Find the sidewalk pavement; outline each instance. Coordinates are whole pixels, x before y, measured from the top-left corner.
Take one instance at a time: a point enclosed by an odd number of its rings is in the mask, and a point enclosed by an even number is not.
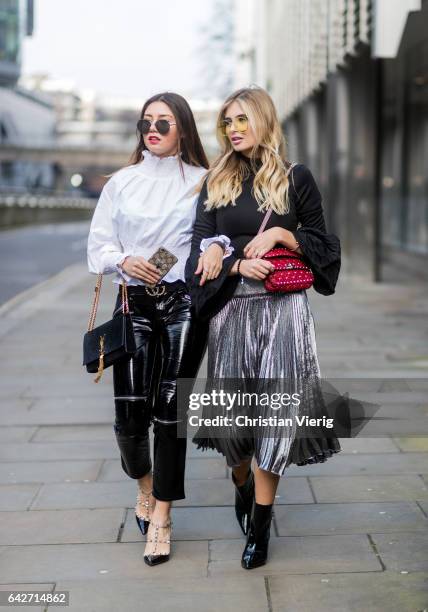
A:
[[[416,612],[428,609],[428,486],[428,438],[407,436],[409,416],[427,420],[428,336],[428,293],[427,288],[340,280],[336,295],[327,298],[308,291],[314,314],[321,371],[324,377],[387,377],[380,416],[404,416],[396,437],[341,439],[343,451],[319,466],[291,466],[280,482],[268,565],[248,573],[239,567],[244,540],[234,518],[232,481],[222,458],[213,452],[201,454],[189,442],[186,498],[175,506],[172,557],[164,566],[149,568],[142,560],[144,545],[134,519],[136,484],[121,471],[112,425],[113,410],[110,370],[96,386],[81,365],[81,345],[95,280],[78,264],[13,300],[0,309],[0,344],[2,356],[0,451],[0,589],[70,590],[70,610],[85,611],[193,610],[216,611],[357,612]],[[110,317],[115,292],[108,277],[101,298],[99,322]],[[396,379],[414,378],[407,387]]]

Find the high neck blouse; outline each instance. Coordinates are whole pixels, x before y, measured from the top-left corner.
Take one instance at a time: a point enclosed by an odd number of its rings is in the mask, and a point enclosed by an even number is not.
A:
[[[196,186],[206,172],[205,168],[192,166],[181,160],[182,174],[178,155],[160,157],[145,149],[142,160],[136,164],[124,168],[116,172],[105,184],[95,209],[89,232],[87,254],[89,271],[93,273],[116,274],[113,282],[122,283],[124,278],[129,285],[142,285],[144,281],[128,276],[119,266],[127,256],[141,256],[148,260],[161,245],[178,257],[178,261],[162,280],[169,282],[184,280],[184,269],[186,260],[189,256],[198,195],[194,193]]]

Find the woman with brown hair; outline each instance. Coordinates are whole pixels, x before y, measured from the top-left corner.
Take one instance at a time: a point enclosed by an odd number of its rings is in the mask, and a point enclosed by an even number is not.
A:
[[[120,314],[122,306],[121,285],[126,283],[137,350],[131,359],[113,366],[115,410],[115,436],[120,450],[122,469],[139,484],[136,511],[137,524],[144,535],[148,530],[144,561],[151,566],[169,560],[171,524],[170,513],[172,501],[184,498],[184,483],[186,439],[177,435],[177,425],[180,419],[177,409],[177,378],[196,376],[207,338],[191,314],[191,302],[184,276],[185,263],[189,254],[197,200],[195,188],[209,167],[197,130],[192,112],[186,100],[178,94],[167,92],[152,97],[144,104],[138,124],[139,140],[130,165],[113,174],[104,187],[93,216],[88,241],[88,265],[91,273],[116,273],[114,281],[120,286],[114,314]],[[147,261],[161,246],[178,259],[162,279],[156,266]],[[149,426],[153,421],[154,459],[152,471],[149,443]]]
[[[318,364],[313,317],[305,289],[291,292],[269,292],[263,282],[275,268],[263,255],[275,247],[285,247],[299,254],[314,274],[314,289],[325,296],[334,292],[340,268],[340,241],[335,235],[327,233],[319,191],[310,170],[303,164],[291,165],[287,158],[284,138],[272,100],[266,91],[258,87],[239,89],[224,102],[218,117],[218,134],[221,151],[204,180],[199,197],[191,253],[186,265],[186,274],[197,316],[209,321],[208,354],[208,379],[212,382],[246,378],[260,392],[270,387],[265,381],[285,381],[294,388],[310,387],[304,410],[311,412],[310,393],[315,393],[315,404],[320,400],[318,382],[321,374]],[[333,431],[321,428],[317,437],[298,437],[296,427],[291,427],[285,436],[284,427],[272,425],[261,428],[254,436],[254,430],[244,430],[248,435],[243,436],[233,423],[221,437],[214,429],[200,428],[195,440],[200,448],[213,448],[225,455],[236,488],[235,503],[236,514],[247,541],[242,557],[242,567],[250,569],[266,563],[273,504],[279,479],[291,462],[300,465],[321,462],[342,449]],[[203,243],[207,238],[220,233],[230,239],[234,252],[224,258],[219,245]],[[301,414],[302,407],[291,403],[285,414],[292,419]],[[258,233],[268,208],[272,213],[265,230]]]

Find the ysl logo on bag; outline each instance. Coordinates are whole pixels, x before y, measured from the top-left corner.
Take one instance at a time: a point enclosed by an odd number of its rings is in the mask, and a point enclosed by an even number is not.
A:
[[[103,373],[104,367],[104,355],[105,337],[106,336],[102,335],[99,340],[100,341],[99,354],[99,365],[97,374],[94,380],[94,382],[98,383]]]

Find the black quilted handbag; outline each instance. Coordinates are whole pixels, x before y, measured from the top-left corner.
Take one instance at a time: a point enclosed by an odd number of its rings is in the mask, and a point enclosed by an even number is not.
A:
[[[83,364],[89,373],[97,373],[94,382],[99,382],[104,369],[121,360],[129,359],[135,353],[136,349],[132,320],[129,310],[127,288],[126,283],[122,284],[122,311],[120,315],[116,315],[109,321],[94,328],[102,282],[102,274],[98,274],[92,306],[88,324],[88,331],[84,334],[83,345]]]

